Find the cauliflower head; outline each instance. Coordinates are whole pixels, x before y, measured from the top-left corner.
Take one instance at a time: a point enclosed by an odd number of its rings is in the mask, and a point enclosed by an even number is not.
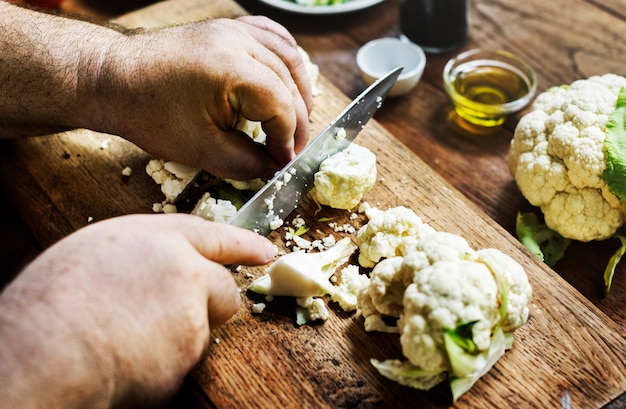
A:
[[[448,374],[455,399],[471,387],[504,353],[507,335],[512,339],[512,332],[526,323],[529,316],[528,305],[532,297],[532,290],[524,269],[509,256],[496,249],[473,250],[464,238],[451,233],[432,231],[402,247],[402,254],[384,259],[376,264],[370,275],[369,284],[361,288],[358,298],[367,331],[396,332],[400,334],[400,344],[407,361],[389,360],[381,362],[372,360],[372,364],[385,376],[402,384],[421,389],[428,389],[445,379],[441,374]],[[385,317],[397,318],[397,326],[388,325]]]
[[[626,214],[620,200],[612,193],[603,177],[607,164],[607,155],[604,145],[609,117],[615,111],[617,99],[621,88],[626,86],[626,78],[611,73],[576,81],[568,86],[555,87],[537,96],[529,113],[522,117],[517,126],[511,143],[508,161],[509,168],[514,177],[521,192],[532,205],[540,207],[544,215],[546,225],[567,238],[586,242],[610,238],[626,219]]]
[[[402,255],[404,249],[411,248],[417,240],[435,231],[432,227],[422,221],[420,217],[411,210],[403,206],[398,206],[385,211],[376,212],[370,220],[357,233],[357,243],[359,247],[359,264],[364,267],[372,267],[383,258],[389,258]]]
[[[321,163],[318,171],[315,175],[314,186],[310,193],[318,203],[338,209],[351,209],[357,206],[365,193],[369,192],[376,182],[376,155],[366,148],[353,143],[345,149],[330,156]]]

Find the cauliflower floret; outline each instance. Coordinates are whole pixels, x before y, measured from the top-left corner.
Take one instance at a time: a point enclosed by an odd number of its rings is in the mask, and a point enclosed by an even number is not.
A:
[[[207,220],[223,223],[227,222],[236,214],[237,210],[235,206],[229,200],[216,199],[212,197],[209,192],[206,192],[197,203],[191,213],[191,214],[199,216]]]
[[[404,281],[401,273],[401,269],[403,258],[399,256],[382,260],[376,265],[370,274],[369,295],[373,305],[374,305],[377,313],[386,315],[398,318],[403,310],[403,306],[402,299],[407,285]]]
[[[315,175],[314,186],[310,194],[318,203],[338,209],[351,209],[357,206],[365,194],[374,186],[376,179],[376,156],[369,149],[352,143],[345,150],[335,153],[322,162],[318,171]]]
[[[604,144],[609,117],[615,110],[619,90],[626,85],[626,78],[611,74],[576,81],[565,87],[555,87],[537,96],[530,112],[520,120],[511,143],[508,164],[521,192],[531,204],[540,207],[545,217],[546,225],[567,238],[584,241],[609,239],[626,219],[626,213],[618,198],[610,191],[602,175],[607,166],[607,155]]]
[[[463,260],[438,262],[416,273],[414,282],[407,287],[403,298],[404,310],[399,319],[400,339],[404,354],[412,364],[427,370],[449,370],[449,363],[443,340],[443,332],[445,328],[454,328],[463,323],[478,321],[472,328],[473,340],[480,351],[488,349],[490,343],[492,327],[499,321],[498,287],[491,272],[484,264]]]
[[[347,312],[351,312],[357,309],[357,296],[361,288],[366,287],[369,283],[369,279],[366,275],[360,274],[358,266],[350,264],[341,270],[341,282],[335,287],[335,292],[331,294],[331,299],[339,304],[342,309]]]
[[[522,326],[527,322],[529,315],[529,303],[532,297],[532,290],[526,274],[521,265],[514,260],[509,256],[496,249],[482,249],[477,251],[477,261],[485,264],[494,274],[498,275],[504,279],[508,288],[507,299],[507,308],[506,315],[501,324],[504,332],[510,332]]]
[[[401,250],[410,246],[410,244],[435,231],[427,224],[423,223],[420,217],[416,215],[413,211],[403,206],[399,206],[376,214],[372,217],[370,221],[357,232],[357,242],[360,250],[359,259],[360,265],[364,267],[372,267],[382,259],[402,255]]]
[[[364,319],[364,328],[366,332],[374,332],[372,331],[391,333],[398,333],[398,327],[396,326],[387,325],[384,321],[381,314],[377,310],[373,302],[369,292],[369,286],[363,286],[357,294],[357,301],[358,305],[361,309],[362,315]]]
[[[328,319],[330,314],[325,304],[323,299],[312,297],[297,297],[296,301],[299,307],[296,311],[296,321],[297,325],[303,325],[310,321],[320,320],[324,321]]]

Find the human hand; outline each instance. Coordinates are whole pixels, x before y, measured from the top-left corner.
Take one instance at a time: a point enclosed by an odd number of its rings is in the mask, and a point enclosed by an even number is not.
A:
[[[54,245],[25,269],[0,297],[0,342],[3,346],[0,356],[0,378],[4,379],[0,395],[17,397],[22,404],[15,407],[30,407],[23,399],[45,399],[47,407],[106,407],[131,402],[153,403],[172,396],[186,374],[198,361],[207,347],[210,330],[225,322],[239,308],[240,294],[231,274],[223,264],[265,264],[275,255],[274,247],[268,240],[251,232],[227,225],[208,222],[195,216],[175,214],[126,216],[94,224],[71,235]]]
[[[312,107],[311,85],[294,39],[285,28],[267,18],[247,16],[236,19],[216,19],[132,35],[113,45],[109,52],[94,92],[102,102],[96,112],[100,113],[98,129],[124,136],[157,157],[201,167],[220,177],[244,179],[271,175],[289,161],[308,141],[308,116]],[[253,143],[249,137],[233,128],[240,116],[253,121],[260,121],[267,136],[266,146]]]

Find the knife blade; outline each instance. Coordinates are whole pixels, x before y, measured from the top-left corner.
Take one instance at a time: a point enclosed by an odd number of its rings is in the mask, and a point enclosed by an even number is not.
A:
[[[319,169],[320,163],[333,154],[343,150],[350,144],[381,105],[403,68],[399,67],[379,79],[366,89],[357,97],[317,136],[291,161],[258,191],[251,199],[246,202],[227,223],[250,230],[266,236],[273,230],[281,226],[290,213],[297,208],[301,200],[307,195],[314,185],[314,175]]]

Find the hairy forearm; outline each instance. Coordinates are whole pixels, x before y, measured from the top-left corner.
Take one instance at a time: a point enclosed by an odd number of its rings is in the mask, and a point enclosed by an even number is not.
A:
[[[83,21],[43,13],[16,6],[0,0],[0,137],[27,136],[83,127],[88,127],[101,120],[98,116],[98,100],[95,91],[97,76],[112,44],[123,42],[125,35],[108,27]]]

